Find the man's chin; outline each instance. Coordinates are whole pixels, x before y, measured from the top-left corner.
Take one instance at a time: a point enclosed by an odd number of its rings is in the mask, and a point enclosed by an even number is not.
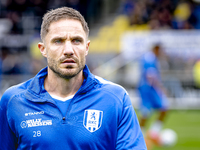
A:
[[[58,74],[61,78],[70,79],[76,76],[78,74],[72,73],[61,73],[59,74]]]
[[[61,69],[63,70],[59,73],[58,74],[59,76],[63,78],[68,79],[75,77],[80,71],[78,71],[74,68],[64,68],[66,69]]]
[[[62,68],[72,69],[77,67],[76,64],[77,63],[63,63],[59,66]]]

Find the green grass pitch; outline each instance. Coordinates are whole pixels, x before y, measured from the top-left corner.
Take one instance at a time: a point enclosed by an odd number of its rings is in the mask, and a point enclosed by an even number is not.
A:
[[[200,150],[200,110],[170,110],[168,116],[165,121],[163,129],[164,128],[168,128],[172,129],[177,133],[178,139],[176,145],[172,147],[158,147],[154,146],[152,150],[195,150]],[[157,113],[155,112],[148,122],[148,127],[151,123],[151,122],[155,120],[157,116]]]

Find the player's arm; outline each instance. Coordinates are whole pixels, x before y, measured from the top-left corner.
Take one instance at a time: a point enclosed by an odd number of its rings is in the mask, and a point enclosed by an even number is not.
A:
[[[15,150],[17,147],[17,139],[14,134],[10,128],[10,127],[8,123],[7,116],[7,107],[9,99],[9,97],[6,92],[2,97],[0,103],[0,150]]]
[[[116,150],[147,150],[143,135],[142,134],[138,120],[135,112],[132,106],[129,96],[126,94],[124,98],[123,110],[120,121],[118,125],[118,132],[116,146]]]
[[[146,78],[149,84],[150,85],[154,87],[159,87],[160,86],[160,82],[158,78],[159,78],[158,75],[157,70],[155,68],[151,67],[150,66],[147,70],[146,68]]]
[[[161,91],[166,94],[167,93],[165,88],[162,83],[160,79],[160,77],[157,70],[155,68],[151,67],[147,69],[146,72],[146,78],[150,86],[154,87],[154,89],[156,89],[160,91]]]

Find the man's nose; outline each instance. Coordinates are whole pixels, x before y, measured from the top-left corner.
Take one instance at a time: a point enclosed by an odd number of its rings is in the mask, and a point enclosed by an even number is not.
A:
[[[71,41],[66,41],[64,48],[64,55],[73,55],[74,53],[73,47]]]

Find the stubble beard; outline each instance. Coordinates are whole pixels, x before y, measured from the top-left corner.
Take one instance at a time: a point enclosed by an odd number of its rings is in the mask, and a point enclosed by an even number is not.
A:
[[[84,69],[85,65],[85,59],[82,59],[82,61],[79,61],[77,69],[71,66],[70,66],[67,67],[63,70],[59,68],[59,63],[53,59],[52,58],[48,58],[47,63],[48,61],[48,67],[58,76],[65,79],[70,79],[76,76],[77,75]]]

